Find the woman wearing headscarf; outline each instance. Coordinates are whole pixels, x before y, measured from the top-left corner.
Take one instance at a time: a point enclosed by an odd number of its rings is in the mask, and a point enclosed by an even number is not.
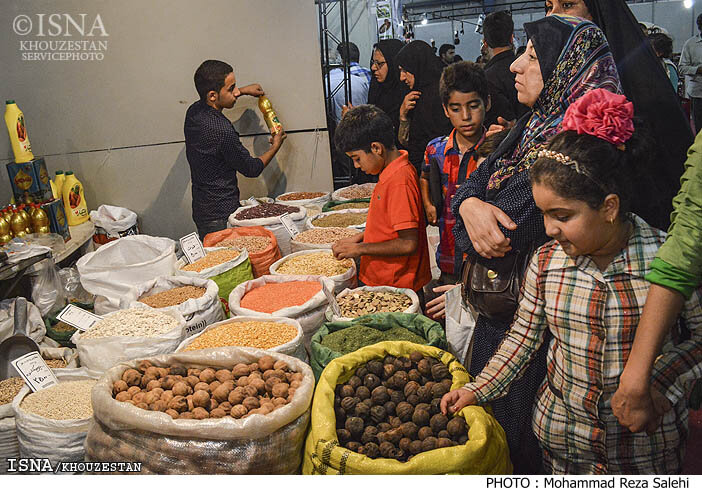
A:
[[[642,31],[636,19],[624,0],[545,0],[546,14],[567,14],[591,20],[603,30],[616,64],[624,93],[634,105],[636,116],[644,120],[652,131],[658,152],[657,157],[651,160],[653,167],[641,169],[649,178],[648,186],[655,184],[656,192],[646,195],[638,193],[639,200],[632,201],[632,210],[653,226],[666,230],[669,225],[673,199],[680,188],[680,179],[683,173],[687,150],[692,144],[694,136],[674,90],[665,71]]]
[[[439,82],[443,68],[441,61],[434,53],[430,45],[423,41],[416,40],[411,42],[401,49],[397,56],[396,61],[400,71],[400,79],[408,86],[411,91],[405,98],[399,116],[401,124],[400,139],[402,143],[402,127],[406,128],[407,120],[411,118],[409,125],[409,133],[406,146],[408,150],[410,162],[414,165],[418,173],[422,163],[427,144],[435,137],[449,134],[452,128],[449,120],[445,115],[439,93]],[[404,114],[409,109],[409,115]]]
[[[616,93],[622,93],[615,64],[602,31],[591,22],[573,17],[555,15],[524,25],[529,41],[526,52],[512,64],[519,101],[532,109],[519,120],[502,143],[457,192],[452,203],[452,210],[457,219],[454,231],[457,247],[478,263],[492,270],[498,270],[518,253],[524,254],[547,241],[541,214],[534,202],[529,181],[529,169],[550,137],[558,132],[566,109],[572,102],[592,89],[603,88]],[[530,423],[536,392],[544,377],[546,368],[546,348],[541,348],[535,355],[534,361],[525,371],[521,379],[513,383],[508,394],[492,405],[495,416],[505,430],[516,474],[539,472],[541,465],[541,453]],[[491,319],[481,314],[476,321],[470,372],[478,375],[497,349],[510,326],[510,321]]]
[[[400,79],[400,74],[396,59],[398,54],[405,44],[398,39],[380,40],[373,52],[371,66],[373,74],[368,95],[368,103],[375,105],[385,112],[391,119],[394,125],[396,134],[399,127],[400,108],[409,89]]]

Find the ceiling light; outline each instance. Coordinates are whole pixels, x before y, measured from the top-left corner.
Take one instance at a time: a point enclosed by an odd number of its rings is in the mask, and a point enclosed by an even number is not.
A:
[[[683,4],[685,8],[689,9],[692,8],[693,4],[693,0],[684,0]]]
[[[426,14],[423,14],[421,21],[421,25],[427,25],[428,21],[427,16]]]

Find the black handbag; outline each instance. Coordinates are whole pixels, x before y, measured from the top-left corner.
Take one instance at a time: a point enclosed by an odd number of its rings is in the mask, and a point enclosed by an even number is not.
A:
[[[518,307],[520,290],[530,258],[534,251],[534,247],[525,251],[516,251],[501,258],[489,259],[483,259],[479,256],[471,256],[464,261],[461,273],[462,300],[478,313],[490,319],[505,322],[511,322]]]

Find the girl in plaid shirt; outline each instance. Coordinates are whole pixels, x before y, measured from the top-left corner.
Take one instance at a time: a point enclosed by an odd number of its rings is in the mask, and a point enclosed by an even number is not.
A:
[[[554,137],[530,170],[534,200],[543,213],[546,232],[553,240],[540,248],[531,261],[525,277],[519,309],[510,330],[497,351],[475,381],[444,396],[441,406],[444,413],[455,413],[467,405],[488,403],[504,395],[541,345],[547,329],[554,335],[549,344],[547,376],[539,391],[533,413],[533,429],[544,451],[545,462],[555,474],[680,474],[688,427],[686,396],[691,382],[702,376],[702,303],[699,289],[687,302],[681,315],[692,335],[685,341],[670,335],[655,365],[651,381],[654,404],[662,423],[652,434],[632,433],[618,422],[612,412],[611,399],[618,386],[619,378],[629,354],[649,286],[644,277],[666,235],[636,216],[627,212],[627,190],[634,185],[637,163],[651,154],[648,140],[634,131],[633,106],[625,97],[596,88],[568,107],[562,125],[563,132]]]

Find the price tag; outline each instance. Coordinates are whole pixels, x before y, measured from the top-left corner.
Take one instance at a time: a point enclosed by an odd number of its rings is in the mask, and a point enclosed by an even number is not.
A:
[[[335,298],[334,294],[323,287],[323,290],[326,295],[333,312],[334,316],[342,316],[340,308]]]
[[[256,206],[260,204],[259,203],[257,199],[255,197],[251,196],[250,198],[245,201],[249,204],[248,205]]]
[[[11,363],[32,391],[35,392],[52,386],[58,384],[58,380],[53,372],[46,363],[39,352],[34,351],[26,354],[12,361]]]
[[[200,259],[205,257],[206,253],[197,233],[194,232],[181,238],[180,241],[181,248],[189,264],[191,264]]]
[[[102,317],[89,312],[73,304],[69,304],[57,315],[56,319],[74,327],[81,331],[86,331],[92,327],[96,323],[102,319]]]
[[[294,238],[299,232],[296,225],[290,217],[288,213],[284,213],[284,214],[278,217],[280,221],[286,229],[290,236]]]

